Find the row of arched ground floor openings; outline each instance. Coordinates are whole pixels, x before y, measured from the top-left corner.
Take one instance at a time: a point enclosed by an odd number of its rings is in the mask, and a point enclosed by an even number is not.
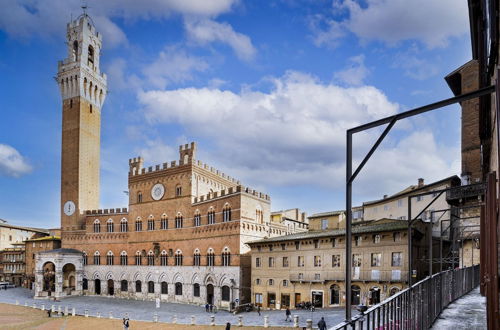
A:
[[[168,289],[168,283],[166,282],[155,283],[154,281],[150,281],[146,282],[146,288],[143,288],[143,282],[139,280],[132,282],[133,288],[133,292],[130,287],[128,280],[121,280],[119,283],[119,289],[120,293],[129,292],[154,294],[158,291],[155,290],[156,285],[160,285],[160,294],[165,295],[169,294]],[[94,291],[93,294],[100,295],[108,295],[112,296],[116,294],[115,281],[111,279],[107,280],[106,291],[108,292],[102,292],[101,287],[101,279],[93,279],[93,287]],[[210,304],[214,304],[214,286],[211,284],[206,284],[206,302]],[[231,300],[230,287],[228,286],[221,286],[221,300],[227,302]],[[174,285],[174,296],[183,296],[183,283],[177,282]],[[192,285],[192,297],[200,297],[200,284],[196,283]],[[82,288],[85,292],[89,290],[89,280],[84,278],[82,284]]]
[[[262,307],[274,309],[275,308],[281,309],[286,308],[299,308],[305,305],[309,306],[313,305],[317,308],[345,305],[345,293],[339,285],[334,284],[329,287],[329,290],[318,289],[302,290],[299,292],[281,292],[278,294],[268,288],[267,292],[259,293],[254,291],[254,303]],[[362,291],[360,286],[352,284],[351,299],[352,305],[374,305],[379,303],[386,298],[395,294],[402,289],[398,286],[392,286],[387,288],[387,285],[376,286],[372,286],[365,291]]]

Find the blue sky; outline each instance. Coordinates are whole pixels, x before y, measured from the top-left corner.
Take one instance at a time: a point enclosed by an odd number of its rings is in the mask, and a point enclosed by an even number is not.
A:
[[[199,147],[198,158],[241,180],[244,184],[271,194],[273,210],[298,207],[310,213],[344,208],[345,129],[451,96],[443,77],[471,59],[466,0],[425,0],[410,2],[402,0],[266,1],[223,0],[207,1],[184,0],[146,1],[123,0],[97,1],[88,0],[88,11],[104,38],[100,69],[108,75],[108,95],[102,113],[101,170],[101,207],[126,207],[128,159],[141,154],[148,166],[177,159],[178,144],[197,141]],[[0,217],[16,224],[49,227],[59,226],[61,118],[61,97],[53,77],[57,74],[57,61],[66,57],[65,32],[67,22],[81,13],[80,1],[1,0],[0,22]],[[396,192],[423,177],[428,183],[460,172],[460,112],[455,106],[399,123],[357,180],[354,189],[354,201],[358,203]],[[380,132],[376,130],[355,137],[355,158],[359,159]]]

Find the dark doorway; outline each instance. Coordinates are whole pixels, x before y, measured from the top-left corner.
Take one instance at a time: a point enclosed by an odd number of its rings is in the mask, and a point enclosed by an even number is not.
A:
[[[83,290],[88,290],[88,281],[85,277],[83,280],[82,287]]]
[[[95,279],[94,281],[95,293],[96,295],[100,295],[101,293],[101,283],[100,279]]]
[[[274,293],[268,293],[268,302],[267,307],[270,308],[275,308],[276,300],[276,294]]]
[[[376,287],[374,287],[370,289],[369,302],[370,305],[374,305],[380,303],[380,288]]]
[[[212,284],[208,284],[206,288],[207,288],[207,303],[209,304],[213,304],[214,290],[214,288]]]
[[[301,298],[301,294],[299,293],[295,293],[295,307],[299,307],[297,306],[302,302]]]
[[[281,297],[281,307],[284,308],[289,308],[290,306],[290,295],[288,294],[282,294]]]
[[[107,282],[108,290],[108,295],[114,295],[114,281],[111,279],[110,278]]]
[[[359,305],[360,303],[360,287],[356,285],[352,285],[351,290],[351,304],[354,305]]]
[[[322,308],[323,306],[323,292],[319,291],[312,291],[312,301],[313,305],[317,308]]]

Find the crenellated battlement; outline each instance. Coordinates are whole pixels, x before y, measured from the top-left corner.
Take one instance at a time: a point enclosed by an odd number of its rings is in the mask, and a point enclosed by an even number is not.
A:
[[[141,157],[137,157],[129,159],[129,176],[135,176],[147,174],[155,172],[163,171],[179,167],[187,164],[191,164],[205,170],[226,180],[229,181],[235,185],[240,185],[240,181],[220,171],[213,167],[198,160],[194,160],[196,149],[196,145],[194,141],[193,143],[179,146],[180,159],[179,162],[175,161],[167,162],[147,167],[144,167],[144,159]]]
[[[239,185],[235,187],[230,187],[217,192],[217,191],[209,194],[198,197],[194,197],[194,203],[200,203],[208,201],[217,199],[225,196],[234,194],[239,193],[246,193],[257,197],[264,200],[269,201],[271,200],[269,195],[259,192],[248,187],[246,187]]]
[[[87,215],[107,215],[124,214],[128,213],[128,209],[126,208],[113,208],[109,209],[103,209],[91,210],[87,210],[84,212],[86,216]]]

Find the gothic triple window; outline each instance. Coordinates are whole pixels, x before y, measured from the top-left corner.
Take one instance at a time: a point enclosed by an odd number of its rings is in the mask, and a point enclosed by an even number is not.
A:
[[[135,230],[139,232],[140,231],[142,231],[142,221],[140,220],[136,220],[135,225]]]
[[[198,249],[196,249],[194,253],[193,261],[193,265],[196,266],[200,266],[201,264],[201,257],[200,253]]]
[[[231,221],[231,207],[227,205],[226,205],[223,210],[223,222],[227,222]]]
[[[210,210],[209,211],[207,215],[208,223],[209,224],[214,224],[215,222],[215,213],[213,209],[212,209]]]
[[[201,225],[201,216],[198,212],[196,215],[195,213],[194,220],[194,226],[197,227]]]
[[[175,259],[175,266],[182,266],[183,264],[183,259],[182,252],[179,250],[177,250],[174,257]]]
[[[137,251],[135,257],[135,265],[141,265],[142,263],[142,257],[140,251]]]
[[[183,226],[183,219],[182,215],[177,215],[175,218],[175,228],[182,228]]]
[[[108,251],[106,258],[106,261],[107,265],[113,265],[114,263],[114,256],[112,252],[113,251]]]
[[[154,266],[154,256],[153,251],[150,250],[148,253],[147,259],[149,267],[150,266]]]
[[[222,265],[225,266],[230,266],[231,262],[231,255],[228,248],[226,247],[222,253]]]
[[[83,264],[84,266],[88,264],[88,256],[86,252],[84,252],[83,255]]]
[[[94,233],[100,233],[100,221],[97,219],[96,219],[93,224],[94,229]]]
[[[149,221],[148,219],[148,231],[153,231],[155,226],[154,225],[154,220],[150,219]]]
[[[108,219],[107,222],[107,232],[111,232],[110,233],[114,232],[114,224],[112,219]]]
[[[161,266],[167,266],[168,264],[168,258],[167,253],[164,249],[161,253],[160,260]]]
[[[94,254],[94,265],[100,265],[100,255],[99,251],[96,251]]]
[[[120,222],[120,232],[128,232],[128,223],[127,219],[123,218]]]
[[[120,255],[120,265],[128,265],[128,259],[126,251],[122,251]]]
[[[160,222],[160,226],[161,230],[165,230],[168,229],[168,217],[166,215],[162,215],[161,221]]]
[[[214,266],[215,264],[215,255],[213,249],[209,249],[207,253],[207,266]]]

